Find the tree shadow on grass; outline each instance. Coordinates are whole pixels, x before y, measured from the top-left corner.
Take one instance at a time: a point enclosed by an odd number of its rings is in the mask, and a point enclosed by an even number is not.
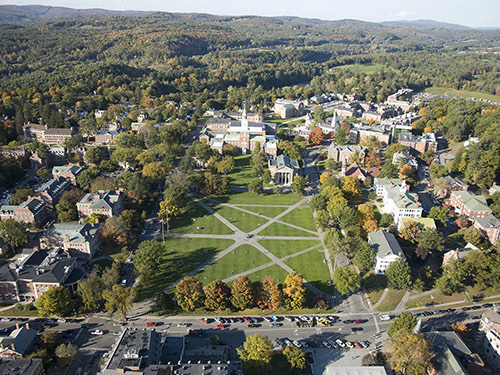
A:
[[[367,293],[381,292],[382,291],[387,287],[387,280],[385,275],[377,275],[373,273],[369,273],[362,278],[362,285],[365,289]]]

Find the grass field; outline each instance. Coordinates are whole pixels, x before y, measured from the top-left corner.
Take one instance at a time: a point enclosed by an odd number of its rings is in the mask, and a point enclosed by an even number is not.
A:
[[[253,206],[237,205],[240,207],[246,210],[251,211],[264,216],[271,218],[273,218],[278,215],[284,211],[289,207],[287,206],[277,207],[257,206]]]
[[[250,232],[258,228],[267,222],[268,220],[260,216],[247,213],[243,212],[231,207],[225,206],[217,206],[213,208],[217,213],[221,215],[234,225],[244,232]]]
[[[382,312],[390,311],[394,310],[401,300],[405,294],[407,290],[401,290],[389,289],[388,293],[386,295],[379,305],[377,306],[376,310]]]
[[[367,74],[369,73],[373,73],[382,70],[389,70],[393,69],[380,64],[346,64],[348,65],[343,65],[337,66],[332,68],[332,70],[337,69],[345,70],[349,70],[353,72],[358,72]]]
[[[262,240],[257,241],[270,252],[279,258],[282,258],[300,251],[320,244],[320,241],[316,240]]]
[[[241,245],[230,253],[226,255],[207,267],[194,277],[200,280],[203,284],[207,284],[216,279],[222,280],[224,279],[251,269],[271,261],[268,257],[250,245]]]
[[[312,232],[317,230],[312,210],[310,207],[305,207],[301,206],[288,213],[284,216],[280,218],[280,222],[281,221],[298,226],[302,228],[311,230]]]
[[[234,157],[235,169],[230,173],[226,176],[229,178],[230,184],[235,185],[248,185],[252,178],[251,171],[250,163],[251,155],[242,155]]]
[[[324,252],[317,250],[311,250],[310,252],[297,256],[284,262],[293,269],[297,273],[301,273],[308,282],[327,293],[334,294],[334,287],[326,282],[331,279],[328,268],[324,262],[325,258]]]
[[[173,221],[170,227],[170,232],[175,233],[185,233],[208,234],[233,234],[233,231],[202,207],[196,204],[192,204],[187,206],[187,211],[181,215],[179,219]]]
[[[315,237],[316,235],[311,233],[300,230],[283,224],[275,222],[270,225],[257,234],[264,236],[287,236],[292,237],[290,236],[307,237]]]
[[[474,91],[458,90],[448,88],[440,87],[431,87],[426,89],[425,88],[425,92],[438,95],[454,96],[464,98],[470,98],[483,99],[490,100],[496,102],[500,102],[500,96],[479,92]]]
[[[373,306],[378,302],[382,295],[387,283],[385,275],[377,275],[373,273],[366,273],[362,278],[362,285],[365,289]]]
[[[170,237],[166,239],[167,250],[162,257],[162,265],[159,272],[153,276],[147,285],[143,285],[139,288],[138,295],[139,300],[149,297],[161,291],[168,286],[194,269],[207,261],[223,250],[230,246],[235,241],[227,239],[189,238]]]
[[[275,281],[282,283],[285,279],[287,277],[288,273],[279,266],[277,265],[273,265],[271,266],[266,268],[262,270],[249,274],[248,277],[252,282],[261,282],[264,278],[268,276],[272,276],[273,277]]]
[[[454,294],[450,296],[441,295],[436,292],[430,295],[427,295],[413,299],[412,299],[405,303],[405,306],[409,308],[422,307],[434,304],[438,304],[456,302],[462,302],[466,297],[465,293]]]
[[[283,205],[291,205],[297,203],[302,198],[296,194],[292,193],[288,194],[256,194],[252,192],[244,192],[242,193],[236,193],[230,194],[224,197],[218,197],[217,199],[222,202],[232,204],[242,204]]]

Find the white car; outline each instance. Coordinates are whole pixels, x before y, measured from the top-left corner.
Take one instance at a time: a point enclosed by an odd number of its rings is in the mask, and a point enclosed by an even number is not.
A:
[[[90,333],[93,335],[103,335],[103,331],[101,330],[95,330]]]
[[[387,321],[391,319],[391,316],[389,315],[382,315],[381,317],[380,315],[380,320],[385,321]]]
[[[345,348],[345,344],[342,340],[338,339],[334,341],[342,348]]]
[[[67,322],[66,319],[58,319],[57,322],[60,323],[66,323]]]

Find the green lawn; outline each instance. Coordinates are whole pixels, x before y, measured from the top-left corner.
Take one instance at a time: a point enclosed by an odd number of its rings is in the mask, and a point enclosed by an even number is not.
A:
[[[274,222],[270,225],[257,234],[263,236],[287,236],[310,237],[316,237],[316,235],[311,233],[307,232],[288,226],[284,224]]]
[[[270,252],[279,258],[282,258],[300,251],[314,246],[320,244],[320,241],[316,240],[261,240],[257,241]]]
[[[473,91],[459,90],[451,89],[443,87],[431,87],[426,89],[424,91],[432,94],[441,95],[454,96],[464,98],[469,98],[483,99],[490,100],[496,102],[500,102],[500,96],[479,92]]]
[[[370,63],[366,64],[349,64],[337,66],[332,68],[332,69],[336,69],[349,70],[353,72],[358,72],[367,74],[372,73],[383,70],[392,70],[392,68],[379,64],[373,64]]]
[[[298,201],[303,198],[294,193],[284,194],[256,194],[252,192],[245,192],[241,193],[236,193],[230,194],[224,197],[218,197],[217,199],[225,203],[236,204],[257,204],[268,205],[266,204],[275,205],[291,205],[298,202]]]
[[[207,284],[216,279],[222,280],[224,279],[251,269],[271,261],[268,257],[250,245],[241,245],[230,253],[226,255],[207,267],[194,277],[200,280],[203,284]]]
[[[247,186],[252,179],[250,163],[251,155],[241,155],[234,158],[235,164],[235,169],[230,173],[226,176],[229,178],[230,184],[235,185],[243,185]]]
[[[390,311],[394,310],[401,300],[405,294],[407,290],[401,290],[389,289],[388,293],[386,295],[379,305],[377,306],[376,310],[382,312]]]
[[[35,317],[39,316],[38,312],[39,311],[35,309],[33,310],[23,308],[18,304],[15,305],[10,309],[0,312],[0,316],[9,317]]]
[[[385,275],[377,275],[373,273],[367,273],[362,279],[362,285],[365,289],[371,301],[372,305],[374,305],[378,302],[382,295],[384,290],[386,287],[387,283]]]
[[[169,229],[173,233],[185,233],[208,234],[233,234],[233,231],[225,225],[213,215],[209,213],[206,209],[194,203],[187,206],[187,211],[181,215],[179,219],[173,221]]]
[[[277,207],[259,206],[255,206],[237,205],[240,207],[246,210],[251,211],[256,213],[267,217],[272,218],[278,215],[284,211],[289,207],[287,206]]]
[[[289,266],[297,273],[301,273],[307,281],[309,281],[311,284],[329,294],[334,294],[334,287],[326,282],[331,279],[328,268],[324,262],[325,258],[324,252],[317,250],[313,250],[309,252],[290,259],[284,262]]]
[[[461,302],[465,300],[466,296],[464,293],[460,293],[449,296],[442,295],[436,292],[436,293],[431,294],[416,298],[412,299],[405,303],[405,306],[409,308],[422,307],[437,304],[456,302]]]
[[[253,282],[261,282],[264,278],[268,276],[272,276],[276,282],[282,283],[288,275],[288,272],[283,269],[277,265],[273,265],[262,270],[252,273],[248,274],[248,278]]]
[[[308,230],[317,231],[316,224],[315,225],[312,209],[309,207],[303,207],[303,206],[295,209],[284,216],[280,218],[280,221],[295,225]]]
[[[113,262],[113,260],[112,259],[104,258],[92,262],[93,264],[98,266],[102,269],[110,268],[112,266]]]
[[[152,277],[148,285],[140,285],[138,293],[138,301],[147,298],[156,294],[180,278],[184,276],[194,269],[207,261],[223,250],[230,246],[235,241],[227,239],[189,238],[170,237],[165,240],[166,244],[167,250],[162,257],[162,265],[159,272]]]
[[[234,225],[244,232],[250,232],[258,228],[269,221],[261,216],[246,213],[231,207],[227,206],[217,206],[213,208],[217,213],[221,215]]]

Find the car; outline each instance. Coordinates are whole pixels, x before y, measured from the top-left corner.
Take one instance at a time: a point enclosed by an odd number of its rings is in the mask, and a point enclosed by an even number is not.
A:
[[[484,308],[488,308],[493,307],[493,304],[489,303],[485,303],[487,304],[483,304],[482,307]]]
[[[285,316],[284,319],[290,322],[293,322],[294,320],[294,318],[290,316]]]
[[[273,319],[270,317],[266,316],[265,318],[264,316],[264,320],[268,322],[273,322]]]
[[[363,331],[363,327],[353,327],[351,328],[352,332],[354,332]]]
[[[242,319],[245,320],[243,321],[249,323],[249,317],[244,316]]]
[[[365,348],[369,347],[369,343],[365,341],[359,341],[360,344]]]
[[[340,346],[333,340],[328,340],[327,342],[334,348],[338,348]]]
[[[355,347],[360,349],[364,347],[360,344],[361,343],[355,342],[353,343],[353,344]]]
[[[0,333],[7,333],[8,331],[8,329],[6,328],[1,328],[0,331]]]
[[[351,324],[355,321],[352,320],[344,320],[344,324]]]
[[[117,331],[116,331],[112,333],[114,334],[113,335],[117,336],[121,335],[121,332]]]
[[[56,322],[52,319],[48,319],[47,318],[46,323],[54,323]],[[5,318],[4,318],[0,321],[6,321],[3,319],[7,319]],[[8,319],[7,321],[9,321]]]
[[[203,323],[208,324],[209,323],[208,318],[202,318],[200,319]]]
[[[354,345],[350,342],[348,341],[347,340],[345,344],[349,349],[353,349],[354,347]]]
[[[333,348],[332,347],[327,341],[323,341],[322,344],[323,346],[329,349]]]
[[[294,345],[299,348],[303,347],[302,346],[302,344],[297,340],[293,340],[293,345]]]
[[[216,327],[216,329],[224,329],[225,328],[223,324],[217,324]]]
[[[341,348],[345,348],[346,344],[340,339],[336,339],[335,341]]]
[[[1,318],[0,321],[3,322],[8,322],[12,319],[6,318]]]
[[[183,328],[188,327],[188,324],[186,323],[180,323],[176,325],[178,326],[177,327]]]
[[[287,338],[285,338],[284,341],[285,345],[290,346],[292,345],[292,342]]]
[[[380,315],[380,320],[385,321],[387,321],[391,319],[391,316],[389,315],[382,315],[381,317]]]
[[[146,327],[154,327],[158,325],[154,322],[152,321],[151,321],[147,322],[145,324]]]
[[[146,234],[146,230],[145,229],[141,232],[141,236],[142,235]]]
[[[90,333],[93,335],[103,335],[103,331],[101,330],[95,330]]]
[[[247,324],[248,328],[256,328],[261,326],[260,324],[254,323],[249,323]]]
[[[354,323],[355,324],[361,324],[365,323],[366,320],[362,319],[357,319],[359,320],[355,320]]]
[[[269,326],[273,328],[275,327],[279,327],[283,324],[282,323],[272,322],[274,323],[270,323]]]

